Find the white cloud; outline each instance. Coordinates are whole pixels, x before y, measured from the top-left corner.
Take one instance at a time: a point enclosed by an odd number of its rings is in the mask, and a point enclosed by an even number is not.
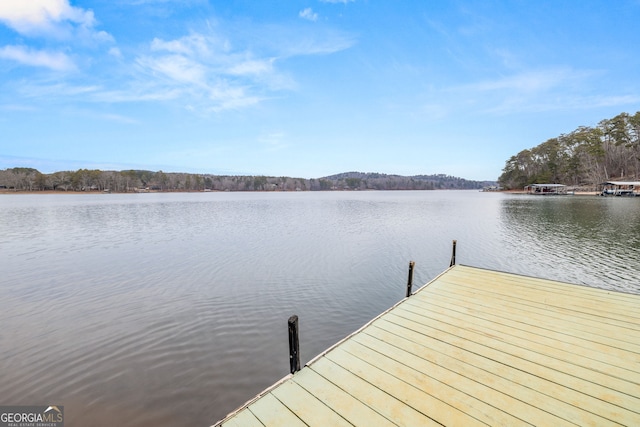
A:
[[[618,96],[612,95],[614,96],[607,96],[593,97],[585,102],[580,102],[579,106],[600,107],[608,107],[628,105],[632,104],[636,104],[640,102],[640,96],[636,95],[624,95]]]
[[[125,90],[100,90],[93,94],[89,99],[99,102],[113,103],[136,102],[143,102],[170,101],[178,99],[184,96],[184,91],[176,88],[160,87],[157,85],[145,84],[137,84]]]
[[[357,40],[353,36],[345,34],[333,32],[327,32],[323,34],[300,35],[296,38],[290,38],[280,41],[279,49],[282,57],[288,57],[304,55],[323,55],[337,52],[348,49],[356,44]]]
[[[22,46],[13,46],[9,45],[0,48],[0,58],[12,60],[25,65],[49,68],[56,71],[70,71],[76,68],[74,63],[66,54],[59,52],[50,52],[33,50]]]
[[[273,72],[273,66],[274,60],[272,57],[271,59],[261,60],[248,60],[241,62],[239,62],[229,67],[228,72],[235,75],[259,75]]]
[[[122,54],[119,48],[115,47],[113,47],[109,49],[108,54],[117,58],[122,58]]]
[[[28,36],[52,36],[65,39],[77,38],[83,41],[112,42],[114,37],[104,31],[95,31],[93,27],[97,24],[93,11],[71,6],[68,0],[0,0],[0,21],[21,34]]]
[[[209,46],[213,44],[213,40],[202,35],[196,33],[175,40],[167,41],[156,38],[153,39],[150,47],[152,51],[167,51],[173,53],[188,55],[192,55],[196,54],[203,55],[210,55],[210,48]]]
[[[560,68],[558,69],[552,69],[536,71],[531,71],[469,85],[466,87],[481,91],[512,90],[523,92],[537,92],[547,90],[559,86],[576,78],[580,78],[584,77],[584,73],[575,73],[570,70]]]
[[[318,14],[313,12],[314,11],[310,8],[305,8],[305,9],[299,12],[299,16],[304,19],[306,19],[312,21],[316,21],[318,18]]]
[[[229,86],[223,82],[211,87],[208,94],[208,98],[214,103],[204,109],[216,112],[225,110],[236,109],[247,107],[257,104],[263,100],[261,97],[249,94],[246,87],[238,86]]]
[[[619,95],[613,94],[607,95],[591,94],[593,85],[589,81],[602,72],[590,70],[577,70],[566,67],[544,69],[527,71],[506,76],[493,80],[488,80],[448,89],[449,101],[457,104],[457,109],[469,107],[485,113],[502,115],[525,112],[546,112],[621,106],[637,103],[640,98],[635,94]]]
[[[234,27],[230,31],[238,45],[234,46],[225,36],[208,25],[206,32],[194,32],[174,39],[150,38],[148,43],[132,61],[126,61],[117,45],[110,47],[106,53],[119,61],[106,61],[106,65],[120,65],[127,68],[115,73],[109,69],[106,74],[80,74],[78,84],[47,79],[41,81],[25,80],[16,89],[28,98],[68,99],[75,98],[85,101],[104,103],[146,102],[170,102],[198,114],[207,115],[213,112],[251,107],[275,96],[278,92],[296,90],[296,80],[282,68],[289,57],[317,54],[328,54],[350,47],[353,43],[352,39],[340,33],[307,27],[312,32],[297,38],[291,36],[300,34],[285,27]],[[39,51],[33,48],[17,46],[0,47],[0,59],[11,60],[25,65],[45,67],[53,70],[66,71],[76,68],[71,56],[63,51]],[[241,45],[247,41],[251,41],[250,47]],[[108,86],[117,79],[117,87]],[[68,2],[56,3],[64,6]],[[38,22],[35,18],[29,22]]]
[[[204,66],[196,61],[181,55],[168,55],[155,58],[153,57],[144,57],[138,58],[138,64],[148,71],[155,75],[160,75],[166,77],[175,82],[188,83],[199,85],[205,84],[205,80],[206,70]]]
[[[95,19],[92,11],[86,11],[80,8],[70,6],[67,0],[3,0],[0,4],[0,20],[20,33],[27,34],[40,30],[49,31],[57,23],[68,21],[87,27],[92,27],[95,23]]]
[[[320,30],[294,39],[289,29],[281,30],[269,26],[268,37],[261,37],[268,32],[266,28],[250,28],[251,40],[260,40],[250,49],[234,49],[229,41],[218,34],[193,32],[189,35],[171,40],[155,38],[149,43],[147,51],[136,59],[138,75],[132,85],[138,85],[131,92],[147,99],[153,99],[153,94],[174,93],[176,101],[184,100],[184,108],[197,114],[242,108],[255,105],[271,97],[274,92],[297,88],[294,79],[275,65],[290,57],[315,54],[329,54],[349,47],[354,43],[353,39],[341,33]],[[243,40],[244,33],[237,38]]]
[[[19,86],[21,94],[29,98],[40,98],[45,97],[51,99],[62,97],[82,97],[83,99],[87,99],[102,88],[98,86],[84,86],[78,85],[76,86],[63,83],[51,84],[40,84],[29,82],[25,82]]]
[[[234,52],[230,50],[229,43],[216,37],[193,33],[188,36],[172,40],[153,39],[149,46],[149,52],[145,55],[138,57],[136,61],[140,71],[147,77],[153,77],[145,89],[138,93],[148,96],[152,93],[173,92],[178,99],[188,100],[183,108],[196,113],[205,113],[245,107],[257,104],[265,98],[261,93],[276,88],[282,88],[286,79],[281,77],[274,69],[274,58],[253,58],[251,53],[242,51]]]

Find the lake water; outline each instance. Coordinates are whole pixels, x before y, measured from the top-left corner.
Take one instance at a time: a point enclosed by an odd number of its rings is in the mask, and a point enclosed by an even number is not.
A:
[[[409,261],[415,260],[414,287],[424,284],[449,267],[452,240],[456,238],[458,263],[640,294],[640,199],[604,198],[593,196],[542,197],[470,191],[408,192],[187,193],[181,194],[7,195],[0,198],[0,404],[64,405],[67,426],[209,426],[288,373],[287,318],[299,314],[302,364],[403,298]]]

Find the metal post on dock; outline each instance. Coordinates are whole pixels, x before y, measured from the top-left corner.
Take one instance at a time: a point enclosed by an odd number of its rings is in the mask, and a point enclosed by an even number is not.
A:
[[[290,373],[293,374],[300,370],[299,342],[298,327],[298,316],[293,314],[288,320],[289,349],[290,365]]]
[[[452,254],[450,263],[450,267],[454,266],[456,263],[456,249],[457,241],[453,239]]]
[[[413,274],[415,263],[414,261],[410,261],[409,266],[408,280],[407,284],[406,297],[410,297],[412,292]]]

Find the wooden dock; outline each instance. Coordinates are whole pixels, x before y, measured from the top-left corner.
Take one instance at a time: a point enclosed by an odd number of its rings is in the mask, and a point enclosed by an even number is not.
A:
[[[428,284],[310,362],[298,372],[288,376],[216,424],[221,427],[306,426],[471,426],[479,425],[602,426],[611,425],[640,426],[640,296],[457,265],[449,269]]]

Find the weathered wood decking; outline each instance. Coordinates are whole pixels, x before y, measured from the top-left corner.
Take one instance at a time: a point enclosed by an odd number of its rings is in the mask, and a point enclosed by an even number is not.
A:
[[[640,426],[640,295],[632,295],[462,266],[455,266],[311,362],[217,424],[221,426],[417,426],[532,425],[555,426],[567,425],[592,426],[615,425]]]

